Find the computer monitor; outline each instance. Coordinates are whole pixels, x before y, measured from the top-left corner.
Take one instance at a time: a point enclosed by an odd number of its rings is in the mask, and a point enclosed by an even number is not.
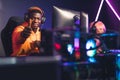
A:
[[[53,29],[56,30],[57,29],[58,30],[63,29],[61,30],[70,29],[74,29],[75,28],[74,19],[75,16],[79,16],[80,18],[80,12],[72,10],[62,8],[54,6],[53,7],[53,19],[52,17],[53,21],[52,19],[53,24],[52,22],[53,25]]]
[[[62,8],[54,6],[53,7],[52,23],[52,28],[55,30],[62,30],[60,29],[65,30],[73,29],[73,30],[77,28],[81,29],[80,30],[80,32],[88,33],[89,32],[88,23],[88,14],[82,11],[80,12],[81,11],[77,11],[69,9]]]
[[[75,54],[75,50],[77,49],[79,53],[80,49],[80,37],[82,36],[81,33],[86,33],[84,34],[88,33],[89,29],[88,31],[88,14],[84,12],[77,11],[69,9],[62,8],[54,6],[53,7],[52,28],[54,30],[53,35],[53,42],[55,49],[54,47],[54,52],[59,54],[60,53],[63,57],[64,58],[66,59],[67,57],[67,60],[74,60]]]

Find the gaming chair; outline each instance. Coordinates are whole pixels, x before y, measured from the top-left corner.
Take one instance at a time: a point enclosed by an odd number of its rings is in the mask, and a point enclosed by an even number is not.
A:
[[[6,25],[1,32],[1,38],[3,46],[5,53],[5,54],[8,58],[12,52],[12,33],[14,28],[19,25],[24,21],[24,18],[16,16],[11,16],[13,17],[10,17]]]

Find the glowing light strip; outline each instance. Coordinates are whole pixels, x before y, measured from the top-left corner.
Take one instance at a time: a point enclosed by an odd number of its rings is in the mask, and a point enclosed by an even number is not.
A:
[[[107,3],[115,15],[118,19],[120,22],[120,18],[118,14],[117,13],[108,0],[106,0]]]
[[[97,21],[101,10],[104,0],[101,0],[101,1],[98,11],[96,16],[95,21]]]
[[[74,38],[74,47],[78,49],[79,49],[80,45],[79,47],[79,38]]]

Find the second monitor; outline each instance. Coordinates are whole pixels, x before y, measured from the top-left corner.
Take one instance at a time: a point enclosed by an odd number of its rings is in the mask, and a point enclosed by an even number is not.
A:
[[[80,57],[78,56],[80,55],[78,55],[76,55],[80,53],[81,45],[81,39],[80,39],[82,35],[87,33],[89,32],[88,23],[88,14],[84,12],[81,11],[81,12],[73,10],[67,9],[62,8],[54,6],[53,9],[52,27],[54,31],[53,34],[53,39],[54,51],[55,55],[57,53],[62,55],[64,60],[74,60],[76,56]],[[80,56],[81,55],[80,59],[84,59],[81,57],[83,57],[81,53]]]
[[[52,28],[55,30],[62,30],[60,29],[65,30],[70,30],[68,29],[72,30],[71,29],[73,30],[77,28],[79,28],[81,33],[82,32],[88,33],[89,31],[88,25],[89,19],[88,18],[88,14],[82,11],[80,12],[81,11],[77,11],[69,9],[62,8],[54,6],[53,7],[53,13],[52,17],[53,15],[52,22]]]

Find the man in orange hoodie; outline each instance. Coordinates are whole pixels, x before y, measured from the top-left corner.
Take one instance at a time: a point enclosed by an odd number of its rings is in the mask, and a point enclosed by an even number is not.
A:
[[[12,42],[13,54],[12,52],[11,56],[28,56],[32,54],[40,54],[40,50],[39,50],[41,39],[41,33],[40,28],[42,23],[43,24],[45,20],[44,13],[42,9],[38,7],[34,6],[32,7],[30,7],[25,15],[24,20],[25,18],[25,22],[15,28],[12,34]]]

